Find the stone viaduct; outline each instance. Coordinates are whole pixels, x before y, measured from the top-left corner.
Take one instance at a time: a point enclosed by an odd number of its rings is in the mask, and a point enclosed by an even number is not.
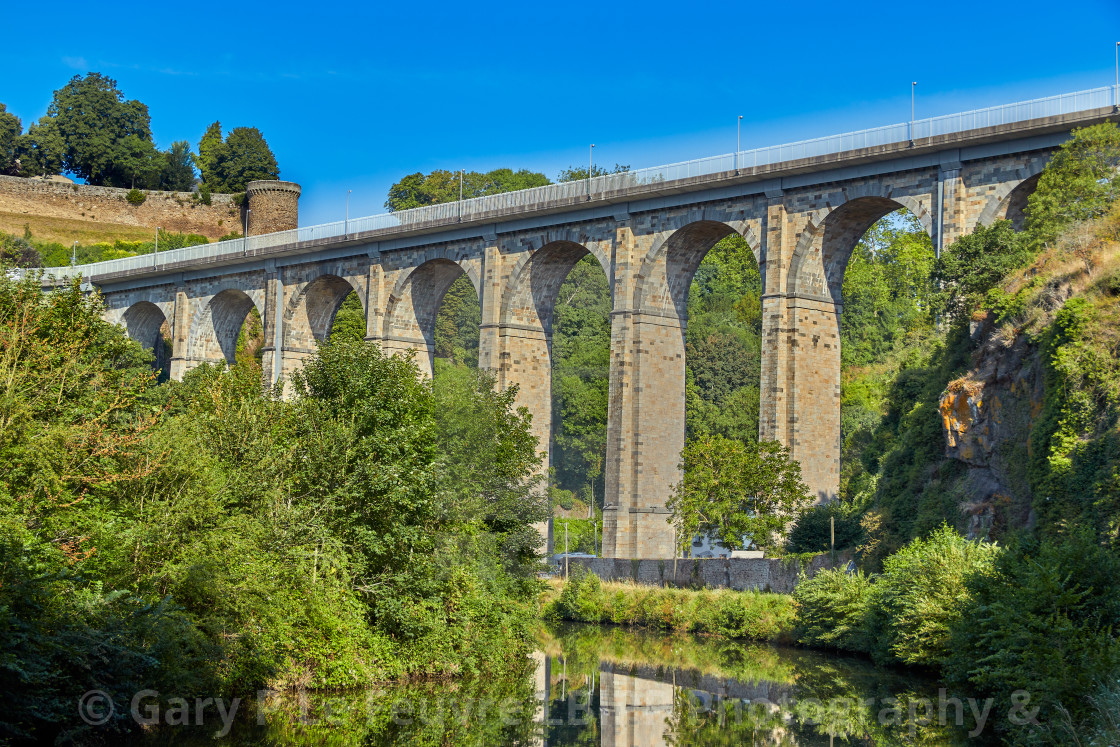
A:
[[[265,328],[264,370],[269,382],[282,381],[329,335],[337,307],[354,290],[366,312],[366,338],[393,352],[416,350],[422,371],[431,373],[435,316],[447,287],[462,273],[470,277],[481,303],[480,366],[496,371],[501,386],[517,385],[543,449],[549,443],[551,408],[550,338],[558,288],[576,261],[591,253],[609,280],[613,300],[603,552],[606,557],[643,558],[671,557],[673,539],[665,508],[684,443],[686,297],[694,271],[714,244],[733,232],[744,236],[758,259],[764,282],[760,436],[785,443],[802,465],[804,480],[822,500],[838,490],[840,447],[840,285],[850,253],[866,229],[890,211],[905,207],[922,222],[938,250],[977,226],[1003,217],[1021,221],[1025,202],[1049,156],[1071,129],[1115,117],[1112,105],[1097,107],[802,157],[795,155],[755,166],[741,153],[733,165],[696,176],[590,182],[577,194],[548,187],[401,214],[391,226],[369,228],[359,219],[315,235],[316,227],[294,230],[298,185],[254,182],[250,189],[251,232],[284,231],[226,247],[185,250],[76,268],[103,293],[109,317],[146,345],[155,343],[165,322],[171,329],[170,375],[177,379],[202,361],[231,361],[242,320],[255,307]]]

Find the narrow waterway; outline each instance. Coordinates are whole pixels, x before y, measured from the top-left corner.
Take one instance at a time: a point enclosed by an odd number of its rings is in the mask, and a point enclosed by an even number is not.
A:
[[[244,708],[227,732],[216,714],[201,728],[161,728],[143,740],[142,745],[388,744],[646,747],[698,745],[949,745],[982,742],[993,735],[990,725],[978,731],[967,700],[960,709],[962,726],[955,725],[959,708],[932,680],[915,673],[878,668],[861,659],[788,648],[585,625],[541,626],[538,647],[522,676],[503,681],[408,684],[337,694],[271,695]]]

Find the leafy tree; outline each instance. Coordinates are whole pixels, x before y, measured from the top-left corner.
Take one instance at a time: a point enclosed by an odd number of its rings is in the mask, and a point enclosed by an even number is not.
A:
[[[990,226],[978,226],[973,232],[954,241],[935,263],[931,279],[942,288],[936,300],[936,309],[953,321],[964,321],[986,294],[1006,277],[1009,272],[1023,264],[1031,255],[1021,234],[1015,232],[1009,221],[997,221]]]
[[[276,159],[260,131],[255,127],[238,127],[231,131],[225,141],[224,157],[220,161],[219,173],[223,191],[231,193],[244,192],[249,181],[260,180],[275,180],[279,178],[279,170]]]
[[[683,476],[666,505],[671,511],[676,535],[682,549],[688,547],[693,537],[699,533],[706,533],[717,538],[730,549],[743,549],[751,545],[773,548],[780,545],[786,532],[813,500],[802,480],[799,462],[790,458],[788,449],[773,441],[763,441],[753,446],[719,436],[695,439],[687,443],[682,455]]]
[[[1088,127],[1075,129],[1070,139],[1059,148],[1040,176],[1037,187],[1028,199],[1026,226],[1029,244],[1035,248],[1051,243],[1067,225],[1102,216],[1120,193],[1120,127],[1113,123],[1104,123]]]
[[[449,202],[458,201],[460,193],[460,173],[446,170],[435,170],[427,174],[417,173],[406,176],[390,187],[385,206],[390,212]],[[483,173],[473,171],[462,173],[462,194],[464,199],[468,199],[550,184],[545,175],[524,169],[514,171],[506,167]]]
[[[481,320],[481,310],[477,294],[469,277],[464,272],[451,284],[442,301],[435,325],[435,356],[474,368],[478,366],[479,327]]]
[[[360,342],[365,339],[366,331],[366,322],[364,309],[360,299],[354,291],[346,296],[335,315],[331,330],[331,341],[343,341]]]
[[[202,182],[209,188],[216,191],[220,191],[223,181],[221,175],[221,164],[225,157],[225,148],[220,121],[216,121],[209,126],[199,142],[197,155],[192,157],[201,175]]]
[[[53,118],[49,116],[45,116],[30,126],[27,133],[17,139],[16,154],[21,163],[19,172],[21,176],[47,176],[61,173],[64,163],[66,144]]]
[[[164,160],[159,179],[159,189],[166,191],[190,192],[194,185],[195,177],[193,162],[194,157],[190,150],[189,141],[175,141],[169,149],[163,153]]]
[[[557,182],[569,182],[587,179],[589,174],[589,170],[581,167],[571,166],[560,172],[557,178]],[[609,169],[598,165],[592,165],[590,172],[591,177],[597,177],[611,174],[626,173],[630,171],[630,165],[621,165],[616,163],[613,168]]]
[[[17,148],[22,132],[22,121],[13,114],[7,112],[6,105],[0,102],[0,174],[9,175],[16,173]]]
[[[86,77],[76,76],[65,86],[55,92],[48,113],[65,145],[63,160],[65,168],[91,184],[114,186],[133,186],[138,174],[147,173],[148,164],[155,159],[147,106],[136,100],[125,100],[115,81],[99,73],[89,73]]]
[[[587,255],[576,263],[560,287],[553,315],[553,337],[552,344],[553,378],[552,402],[554,471],[557,485],[582,495],[587,502],[601,504],[603,496],[602,477],[605,463],[610,351],[610,290],[606,277],[596,257]]]
[[[279,178],[279,170],[276,159],[260,131],[254,127],[235,127],[223,141],[221,123],[216,121],[209,126],[199,143],[198,155],[193,158],[203,182],[210,191],[221,193],[235,193],[245,191],[247,183],[254,180],[274,180]]]

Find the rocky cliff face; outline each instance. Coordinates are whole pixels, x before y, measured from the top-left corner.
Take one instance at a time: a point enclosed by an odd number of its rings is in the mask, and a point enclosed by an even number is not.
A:
[[[989,318],[974,323],[974,338],[980,342],[971,370],[963,377],[950,383],[941,397],[939,405],[947,457],[964,463],[968,469],[961,488],[964,498],[960,508],[969,519],[969,537],[988,536],[1002,525],[1025,526],[1034,523],[1030,508],[1032,495],[1026,472],[1031,430],[1043,407],[1043,377],[1037,349],[1025,336],[994,328]]]

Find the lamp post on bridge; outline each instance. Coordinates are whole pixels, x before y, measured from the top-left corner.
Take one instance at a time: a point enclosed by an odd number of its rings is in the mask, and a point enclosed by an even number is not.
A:
[[[344,235],[348,235],[348,225],[349,205],[350,195],[352,190],[348,189],[347,193],[346,202],[346,208],[344,226]]]
[[[741,122],[743,118],[743,115],[739,115],[737,121],[737,134],[735,158],[735,172],[738,176],[740,172],[739,165],[739,156],[741,149]]]
[[[78,240],[75,240],[72,247],[72,251],[71,266],[76,266],[76,249],[78,244]]]
[[[157,226],[155,237],[155,241],[153,255],[153,268],[158,267],[158,239],[161,228]]]
[[[592,200],[592,193],[591,182],[593,170],[593,150],[596,144],[591,144],[589,150],[589,160],[588,183],[588,200]]]
[[[1113,111],[1120,111],[1120,41],[1117,41],[1115,48],[1115,66],[1116,74],[1114,92],[1114,102]]]
[[[458,221],[462,223],[463,211],[464,180],[465,173],[465,169],[460,169],[459,176],[459,192]]]
[[[909,146],[914,147],[914,130],[915,108],[915,89],[918,81],[913,81],[911,88],[911,113],[909,129]]]
[[[243,254],[247,254],[248,227],[251,209],[246,208],[243,242]]]

